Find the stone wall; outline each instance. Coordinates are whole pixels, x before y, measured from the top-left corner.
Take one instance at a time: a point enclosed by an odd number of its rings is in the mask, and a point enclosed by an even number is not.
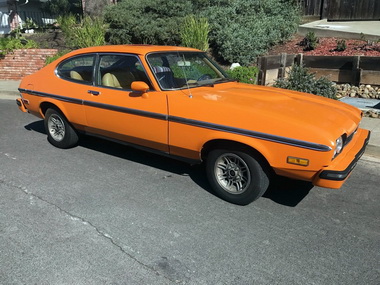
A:
[[[368,99],[380,99],[380,87],[376,86],[366,85],[353,86],[349,84],[338,84],[337,86],[336,84],[337,90],[337,97],[340,98],[348,96],[351,97],[356,97]]]
[[[57,49],[21,49],[19,50],[14,50],[13,52],[9,53],[3,57],[0,56],[0,80],[21,80],[24,76],[29,75],[39,70],[45,65],[45,61],[47,57],[57,54]]]

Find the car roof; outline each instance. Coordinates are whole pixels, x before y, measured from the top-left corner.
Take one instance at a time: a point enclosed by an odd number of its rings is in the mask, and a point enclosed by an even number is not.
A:
[[[127,53],[131,53],[141,55],[145,55],[152,52],[157,52],[164,51],[162,52],[173,51],[187,51],[200,52],[199,50],[191,48],[184,47],[170,46],[148,45],[106,45],[104,46],[98,46],[80,49],[74,51],[70,53],[70,57],[77,54],[100,52],[104,52]]]

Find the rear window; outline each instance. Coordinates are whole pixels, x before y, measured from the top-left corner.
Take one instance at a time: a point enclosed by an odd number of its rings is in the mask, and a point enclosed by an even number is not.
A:
[[[71,80],[79,82],[88,83],[93,83],[93,73],[94,59],[95,59],[94,55],[83,55],[67,59],[58,66],[57,71],[58,76],[64,79]]]

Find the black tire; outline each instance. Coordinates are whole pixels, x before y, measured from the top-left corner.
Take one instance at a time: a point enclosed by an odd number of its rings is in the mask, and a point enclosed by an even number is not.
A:
[[[269,178],[264,166],[259,163],[254,157],[247,152],[224,149],[217,149],[211,151],[208,155],[206,169],[208,179],[210,184],[217,196],[231,203],[241,205],[246,205],[254,201],[263,195],[269,186]]]
[[[46,112],[44,121],[45,129],[47,133],[49,142],[56,147],[64,149],[72,147],[76,145],[79,139],[78,135],[74,128],[70,124],[65,117],[61,112],[53,108],[49,108]]]

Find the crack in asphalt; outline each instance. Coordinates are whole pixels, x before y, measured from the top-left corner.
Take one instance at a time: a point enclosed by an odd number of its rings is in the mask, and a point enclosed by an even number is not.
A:
[[[94,229],[101,237],[105,238],[110,241],[112,245],[116,247],[124,254],[148,270],[153,272],[157,275],[163,276],[166,279],[172,282],[177,283],[182,282],[178,280],[174,280],[154,269],[154,267],[148,265],[140,261],[134,256],[129,253],[120,245],[108,234],[100,229],[92,223],[79,216],[74,215],[55,204],[45,199],[38,195],[31,192],[24,186],[18,185],[11,181],[7,181],[3,178],[0,178],[0,183],[10,187],[15,188],[19,190],[24,194],[28,195],[41,201],[57,209],[61,212],[70,217],[70,219],[80,221],[84,224],[88,225]]]

